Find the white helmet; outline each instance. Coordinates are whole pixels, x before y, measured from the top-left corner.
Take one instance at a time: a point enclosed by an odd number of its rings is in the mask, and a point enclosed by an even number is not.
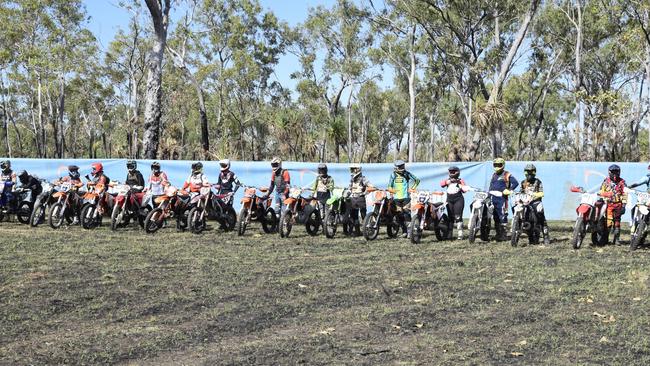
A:
[[[219,161],[220,167],[221,167],[221,171],[224,171],[229,169],[231,164],[229,159],[223,159]]]

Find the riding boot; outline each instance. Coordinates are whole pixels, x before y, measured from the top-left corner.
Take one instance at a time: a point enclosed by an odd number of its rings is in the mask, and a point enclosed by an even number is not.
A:
[[[616,227],[618,228],[614,228],[613,232],[614,238],[614,245],[621,245],[620,238],[620,228]]]
[[[463,240],[463,223],[461,222],[457,222],[456,225],[457,235],[457,239],[459,240]]]
[[[354,229],[354,236],[361,236],[360,224],[359,220],[354,220],[354,225],[353,223]]]
[[[544,245],[549,245],[550,243],[550,239],[548,226],[546,225],[544,225],[543,228],[543,233]]]
[[[497,234],[496,241],[506,241],[507,239],[506,231],[507,229],[507,224],[503,223],[497,225]]]

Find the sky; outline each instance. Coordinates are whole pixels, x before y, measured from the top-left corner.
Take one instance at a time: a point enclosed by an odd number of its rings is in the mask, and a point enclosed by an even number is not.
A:
[[[90,18],[88,26],[98,39],[102,49],[106,50],[119,28],[127,29],[130,15],[128,11],[119,6],[119,0],[84,0],[87,12]],[[290,26],[294,26],[302,22],[307,18],[310,8],[320,5],[328,7],[332,6],[336,0],[259,0],[264,10],[271,10],[278,18],[287,22]],[[295,55],[287,54],[281,58],[275,72],[277,80],[284,86],[293,89],[296,82],[290,79],[290,74],[299,69],[299,63]]]

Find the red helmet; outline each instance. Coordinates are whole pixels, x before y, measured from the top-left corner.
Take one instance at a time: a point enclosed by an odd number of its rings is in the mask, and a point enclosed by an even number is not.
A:
[[[100,163],[93,163],[91,166],[91,174],[94,176],[100,173],[103,173],[103,165]]]

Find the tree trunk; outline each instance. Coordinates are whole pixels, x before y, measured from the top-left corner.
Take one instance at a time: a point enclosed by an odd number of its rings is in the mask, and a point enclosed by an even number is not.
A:
[[[56,137],[55,135],[56,156],[59,158],[63,158],[65,154],[64,153],[65,144],[64,137],[64,120],[65,98],[65,81],[63,73],[60,77],[60,91],[58,103],[57,122]]]
[[[171,0],[145,0],[147,6],[150,12],[154,27],[155,38],[148,62],[148,71],[146,88],[143,143],[145,159],[156,159],[158,151],[160,136],[162,105],[162,65],[167,38],[167,34],[169,19],[170,4]]]
[[[410,30],[409,34],[410,40],[409,54],[410,64],[410,69],[408,79],[409,101],[409,141],[408,162],[411,163],[416,161],[416,140],[415,129],[416,95],[415,87],[416,67],[415,42],[416,38],[415,34],[417,25],[413,25]]]
[[[10,158],[12,157],[12,151],[9,136],[9,110],[7,100],[7,90],[4,83],[4,73],[0,73],[0,87],[2,95],[2,105],[3,125],[3,129],[4,129],[3,133],[5,145],[6,156]]]
[[[352,100],[354,87],[350,92],[347,105],[347,109],[348,119],[347,127],[348,133],[347,145],[348,163],[352,163],[354,159],[354,156],[352,142]]]

